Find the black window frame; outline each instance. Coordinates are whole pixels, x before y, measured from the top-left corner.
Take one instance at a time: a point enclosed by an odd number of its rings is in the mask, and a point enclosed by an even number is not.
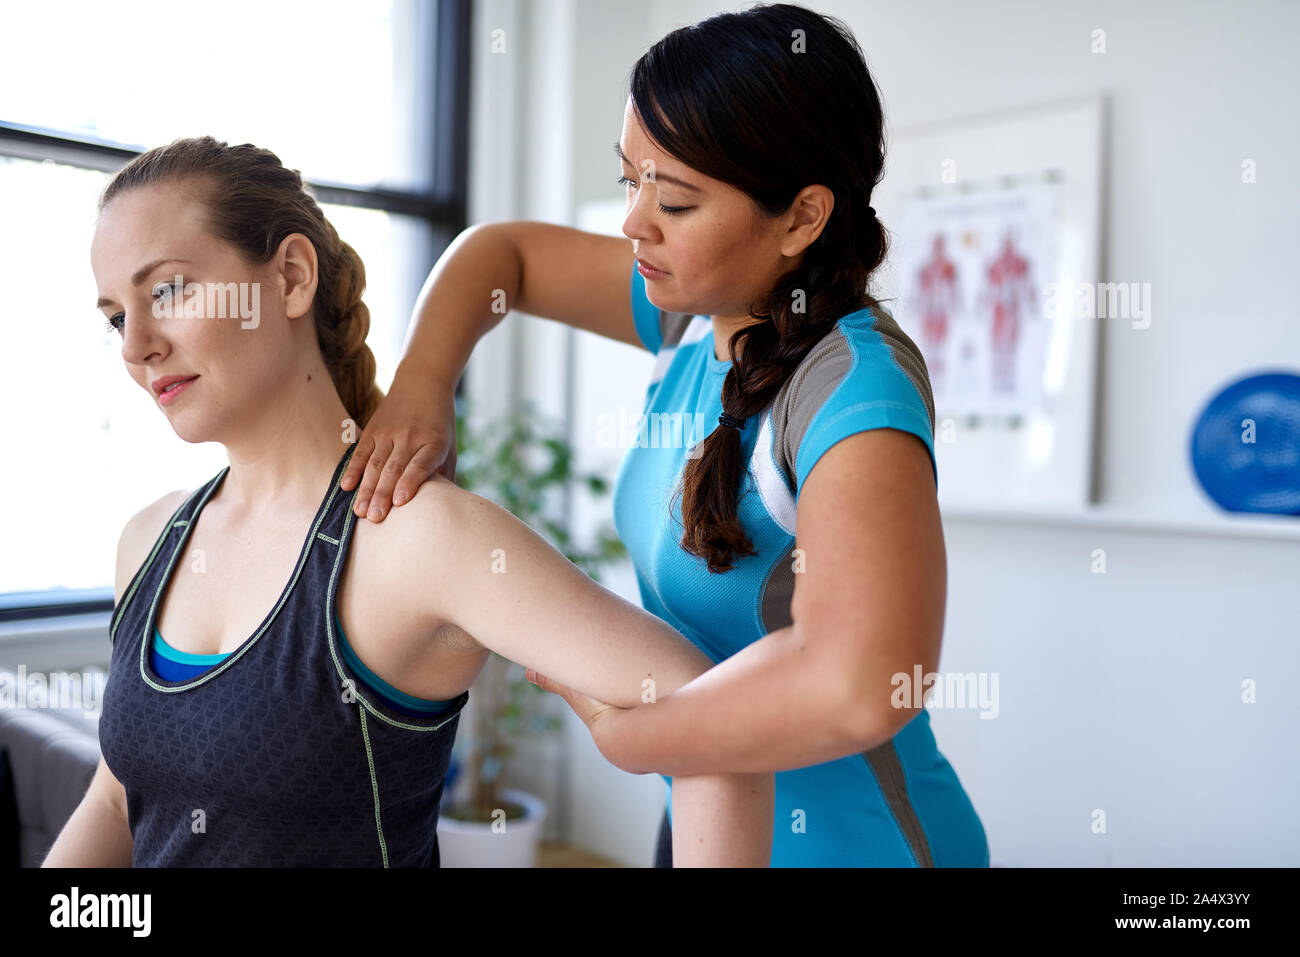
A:
[[[322,203],[368,208],[421,219],[429,225],[432,233],[430,271],[443,251],[467,226],[470,87],[470,38],[472,0],[437,0],[435,15],[429,19],[430,34],[424,38],[423,51],[433,56],[434,88],[428,120],[432,134],[432,181],[428,190],[406,190],[382,187],[364,187],[319,180],[307,182],[316,198]],[[121,144],[71,132],[0,121],[0,156],[40,161],[50,160],[63,165],[114,173],[142,151]],[[114,610],[114,587],[0,593],[0,623],[107,612]],[[464,376],[454,391],[458,398],[464,394]]]

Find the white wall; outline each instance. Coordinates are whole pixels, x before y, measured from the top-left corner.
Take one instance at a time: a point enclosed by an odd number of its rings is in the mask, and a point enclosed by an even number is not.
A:
[[[1082,523],[946,518],[950,593],[941,670],[998,673],[1000,716],[985,721],[974,711],[933,711],[935,734],[972,796],[988,831],[995,865],[1294,865],[1300,862],[1300,826],[1284,801],[1300,784],[1295,758],[1300,707],[1282,682],[1300,666],[1300,632],[1294,609],[1300,538],[1222,533],[1186,465],[1186,435],[1200,406],[1224,381],[1263,366],[1300,366],[1300,337],[1287,279],[1300,248],[1291,213],[1300,206],[1300,184],[1289,172],[1300,149],[1294,102],[1300,76],[1291,49],[1300,11],[1286,3],[898,3],[821,2],[814,8],[845,19],[864,48],[894,127],[983,114],[1104,91],[1111,102],[1101,281],[1150,282],[1154,315],[1149,328],[1104,327],[1097,460],[1102,520]],[[623,4],[557,0],[518,6],[536,36],[513,89],[545,112],[513,121],[476,102],[475,219],[540,218],[573,224],[584,203],[619,197],[611,145],[618,135],[629,72],[636,58],[666,31],[736,6],[669,0]],[[648,864],[663,793],[658,778],[625,775],[601,761],[579,724],[569,732],[567,836],[631,864]],[[503,375],[502,353],[519,363],[523,394],[570,401],[576,442],[594,415],[624,402],[639,409],[644,382],[625,381],[637,351],[578,332],[574,350],[532,337],[513,353],[494,343],[475,356]],[[497,177],[505,160],[489,144],[530,176],[514,195]],[[1131,522],[1148,513],[1207,519],[1183,528]],[[511,319],[495,337],[555,324]],[[1259,165],[1256,185],[1240,183],[1240,163],[1250,157]],[[1258,704],[1241,704],[1241,682],[1258,683]],[[626,597],[636,597],[626,569],[610,581]],[[1106,30],[1107,54],[1089,53],[1094,29]],[[1106,574],[1090,571],[1095,548],[1107,550]],[[1095,809],[1106,811],[1107,833],[1090,831]],[[515,6],[493,0],[490,16],[507,16]],[[579,507],[582,528],[594,519]]]
[[[475,6],[470,222],[533,219],[576,225],[579,210],[588,200],[619,195],[613,181],[620,175],[610,145],[618,138],[628,70],[645,45],[644,11],[637,5],[608,4],[594,0],[550,0],[539,4],[491,0]],[[533,317],[512,314],[481,342],[468,367],[468,393],[494,415],[518,401],[531,401],[544,411],[568,422],[579,469],[602,469],[612,476],[618,460],[582,441],[583,424],[610,405],[625,402],[638,413],[652,359],[646,352]],[[544,834],[548,839],[569,840],[631,866],[649,866],[664,802],[661,778],[626,774],[603,760],[582,723],[556,698],[554,711],[565,719],[565,733],[552,740],[522,748],[510,768],[511,781],[542,796],[552,806]],[[571,503],[576,534],[587,535],[612,520],[607,497],[602,505],[577,495]],[[604,583],[629,600],[638,601],[630,564],[601,575]],[[488,52],[494,29],[506,30],[506,54]],[[599,155],[593,141],[605,142]]]

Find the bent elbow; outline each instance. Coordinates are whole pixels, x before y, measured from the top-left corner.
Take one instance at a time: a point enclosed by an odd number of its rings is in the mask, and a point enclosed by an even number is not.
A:
[[[841,700],[840,713],[843,719],[844,732],[854,751],[871,750],[888,742],[919,713],[913,707],[899,707],[891,685],[877,681],[870,687],[864,687],[864,681],[848,681],[848,688]]]

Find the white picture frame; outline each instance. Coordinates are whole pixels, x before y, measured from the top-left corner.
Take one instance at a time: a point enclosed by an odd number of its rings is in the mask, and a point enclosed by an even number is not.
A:
[[[1100,274],[1103,98],[1096,96],[1012,112],[894,130],[887,146],[886,173],[872,200],[890,233],[891,253],[877,280],[878,293],[902,327],[947,376],[947,386],[936,389],[935,445],[941,506],[946,510],[1078,511],[1092,501],[1098,343],[1097,311],[1086,308],[1085,287],[1096,288]],[[932,346],[940,337],[926,334],[925,307],[937,308],[918,290],[934,288],[917,279],[937,230],[950,229],[977,248],[966,250],[959,323],[954,318],[944,364]],[[1008,228],[1018,235],[1010,261],[1019,279],[1009,287],[992,238],[1005,237]],[[1019,299],[1019,334],[1007,339],[1006,307],[988,293],[1012,290]],[[983,379],[966,374],[964,388],[954,388],[957,355],[989,371]],[[1000,341],[982,354],[972,345],[982,335],[992,341],[996,324]],[[1014,384],[1006,394],[991,387],[993,379]],[[1026,285],[1040,304],[1037,314],[1031,314]]]

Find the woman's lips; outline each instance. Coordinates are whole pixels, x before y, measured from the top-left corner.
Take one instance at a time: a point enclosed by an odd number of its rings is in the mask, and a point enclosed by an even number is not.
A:
[[[173,402],[197,380],[198,376],[196,376],[162,392],[159,398],[160,404],[166,406]]]
[[[637,261],[637,268],[645,279],[660,279],[666,277],[671,274],[665,271],[651,267],[639,259]]]

